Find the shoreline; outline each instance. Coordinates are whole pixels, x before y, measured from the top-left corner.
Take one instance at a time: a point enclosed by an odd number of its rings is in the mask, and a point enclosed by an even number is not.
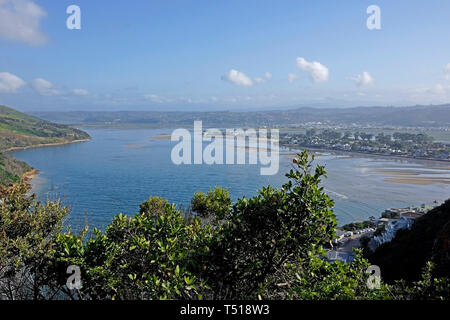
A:
[[[91,140],[91,138],[86,138],[88,139],[81,139],[70,141],[60,142],[54,143],[40,144],[28,146],[20,147],[13,147],[2,151],[0,152],[7,153],[15,151],[25,150],[35,148],[49,147],[66,145],[74,143],[86,142]],[[32,168],[32,170],[23,173],[21,177],[22,181],[27,184],[31,184],[32,180],[37,177],[40,172],[38,169]]]
[[[74,143],[86,142],[92,140],[89,138],[87,139],[82,139],[70,141],[58,142],[53,143],[39,144],[27,146],[19,147],[13,147],[6,149],[0,152],[6,153],[16,151],[25,150],[35,148],[49,147],[66,145]]]
[[[414,157],[410,156],[390,155],[383,154],[377,153],[362,152],[352,151],[338,150],[322,148],[306,147],[299,146],[293,145],[281,145],[284,147],[293,149],[312,150],[310,151],[326,152],[352,156],[350,155],[359,156],[363,155],[370,157],[382,157],[396,159],[408,160],[425,161],[429,161],[450,163],[450,160],[430,158]]]
[[[40,173],[40,171],[36,169],[32,169],[32,170],[26,172],[22,174],[21,179],[24,183],[29,184],[30,184],[33,179]]]
[[[440,172],[430,172],[421,170],[411,171],[412,170],[406,171],[391,169],[385,169],[382,168],[372,171],[383,176],[383,181],[390,183],[397,183],[409,185],[430,186],[428,185],[441,184],[450,185],[450,178],[444,177],[439,177]],[[449,160],[444,160],[425,158],[416,158],[401,156],[388,155],[368,153],[361,152],[347,151],[319,148],[314,148],[304,148],[317,155],[325,153],[340,156],[347,158],[364,158],[370,160],[384,159],[393,161],[398,160],[402,160],[411,163],[415,163],[427,169],[446,170],[450,170],[450,167],[445,166],[441,167],[442,163],[446,162],[450,162]],[[291,152],[283,155],[289,157],[295,157],[295,152]],[[425,175],[435,175],[433,176],[422,176]]]

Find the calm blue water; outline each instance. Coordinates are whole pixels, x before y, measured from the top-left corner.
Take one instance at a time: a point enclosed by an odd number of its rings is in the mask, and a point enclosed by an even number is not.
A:
[[[55,147],[32,149],[14,152],[13,156],[28,163],[42,172],[33,182],[33,189],[41,200],[61,198],[71,207],[69,222],[76,229],[82,227],[86,218],[90,226],[104,228],[116,214],[122,213],[131,215],[139,211],[139,205],[150,196],[161,196],[176,204],[187,205],[195,192],[201,190],[207,192],[211,187],[218,186],[228,188],[234,200],[243,196],[252,196],[263,186],[270,184],[279,186],[286,181],[284,174],[291,166],[291,159],[282,156],[279,174],[274,176],[260,176],[260,166],[254,165],[185,165],[177,166],[172,163],[170,157],[171,149],[175,144],[168,140],[156,140],[151,137],[166,134],[171,134],[171,130],[137,129],[120,129],[90,128],[85,130],[93,137],[92,141]],[[450,198],[450,185],[439,183],[426,186],[387,182],[386,177],[376,170],[390,168],[416,170],[424,170],[424,165],[430,166],[429,163],[358,157],[354,158],[326,154],[319,157],[318,162],[326,166],[328,175],[324,185],[328,193],[335,201],[335,212],[340,224],[366,219],[371,216],[379,216],[381,212],[390,207],[402,207]],[[449,175],[446,167],[438,171],[434,168],[430,174]],[[434,167],[444,164],[433,163]]]

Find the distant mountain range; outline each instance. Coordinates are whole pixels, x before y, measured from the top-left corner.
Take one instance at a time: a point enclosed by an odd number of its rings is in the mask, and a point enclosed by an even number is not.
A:
[[[96,111],[48,112],[35,112],[34,115],[47,120],[59,123],[77,125],[144,125],[156,127],[175,127],[192,125],[194,120],[202,120],[205,126],[214,127],[228,127],[245,126],[249,127],[268,126],[293,126],[313,122],[318,122],[334,124],[347,124],[387,126],[422,127],[450,127],[450,104],[436,106],[386,107],[325,108],[310,108],[306,107],[288,110],[240,112],[195,112],[117,111],[112,112]]]

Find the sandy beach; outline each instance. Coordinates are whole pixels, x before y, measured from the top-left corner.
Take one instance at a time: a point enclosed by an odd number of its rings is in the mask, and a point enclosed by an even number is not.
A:
[[[386,178],[385,181],[395,183],[399,183],[417,185],[429,185],[437,183],[449,184],[450,186],[450,179],[442,178],[434,178],[420,177],[418,178]]]
[[[4,152],[8,152],[21,150],[25,150],[34,148],[49,147],[65,145],[74,143],[85,142],[92,140],[90,139],[79,139],[81,140],[76,140],[70,141],[60,142],[44,144],[39,144],[21,147],[15,147],[9,148],[3,151]]]
[[[29,171],[24,173],[22,176],[22,181],[28,184],[32,182],[30,181],[35,178],[40,172],[40,171],[36,169],[33,169]]]
[[[155,136],[150,139],[152,140],[171,140],[171,136],[169,135],[161,135],[159,136]]]
[[[124,146],[124,149],[131,150],[141,149],[145,147],[144,146],[137,144],[128,144]]]
[[[383,169],[373,170],[377,173],[382,175],[386,177],[384,181],[395,183],[400,183],[416,185],[430,185],[435,183],[439,183],[450,184],[449,170],[444,168],[431,168],[427,166],[419,167],[418,168],[405,170],[391,169]],[[432,170],[437,170],[435,171],[429,171]]]

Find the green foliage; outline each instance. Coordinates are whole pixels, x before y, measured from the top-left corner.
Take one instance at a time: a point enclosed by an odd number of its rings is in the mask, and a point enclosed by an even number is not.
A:
[[[34,196],[27,196],[28,186],[24,184],[17,184],[8,188],[0,188],[0,299],[14,300],[19,299],[42,299],[50,292],[44,288],[51,280],[52,274],[49,270],[50,262],[54,259],[55,248],[53,238],[62,231],[62,219],[66,216],[68,209],[63,207],[59,202],[50,202],[44,205],[35,201]]]
[[[382,235],[386,228],[386,224],[379,224],[376,229],[374,233],[374,236],[378,236]]]
[[[347,231],[353,231],[360,230],[362,229],[375,227],[375,223],[371,221],[364,221],[362,222],[355,222],[347,224],[339,228],[342,230]]]
[[[202,192],[195,193],[193,199],[191,200],[192,210],[197,213],[200,217],[204,218],[208,218],[215,222],[225,219],[229,214],[231,209],[232,201],[229,195],[228,190],[217,187],[213,190],[210,190],[206,195]]]
[[[370,264],[362,258],[361,252],[357,250],[357,255],[351,264],[338,261],[334,262],[329,262],[316,255],[311,255],[302,263],[290,265],[287,269],[289,270],[289,274],[288,281],[280,287],[284,288],[282,294],[273,298],[282,298],[308,300],[356,300],[379,299],[387,299],[391,298],[388,285],[382,284],[379,289],[369,289],[367,285],[368,275],[366,271]]]
[[[317,166],[312,173],[312,161],[304,151],[298,158],[294,160],[300,170],[292,170],[286,175],[290,180],[279,190],[269,187],[261,189],[255,197],[248,199],[244,198],[239,200],[233,207],[229,217],[217,233],[217,240],[211,248],[211,254],[205,259],[212,264],[204,275],[211,284],[216,298],[229,298],[234,299],[255,298],[256,290],[286,262],[308,256],[311,250],[332,239],[336,224],[335,216],[331,210],[333,203],[320,186],[321,178],[325,173],[323,166]]]
[[[166,211],[170,206],[167,200],[163,199],[159,197],[150,197],[148,200],[140,205],[140,214],[142,215],[146,215],[150,217],[158,217],[163,215],[167,212]]]
[[[396,281],[396,285],[392,287],[392,292],[395,296],[396,299],[407,300],[450,300],[450,277],[434,277],[436,267],[433,262],[429,261],[425,265],[422,271],[421,278],[419,281],[414,282],[409,286],[407,285],[405,280]]]
[[[13,133],[24,136],[47,138],[60,138],[73,140],[80,139],[85,139],[90,137],[86,133],[80,130],[74,129],[67,126],[53,123],[25,114],[4,106],[0,106],[0,133]],[[6,146],[4,144],[0,144],[0,150]]]
[[[9,185],[20,182],[22,175],[26,172],[31,170],[32,168],[26,163],[0,153],[0,185]]]
[[[433,137],[427,135],[422,133],[417,134],[409,133],[394,132],[393,134],[393,138],[400,141],[405,142],[412,142],[418,144],[424,144],[433,142]]]
[[[94,237],[83,244],[82,239],[69,233],[61,235],[57,238],[59,256],[57,260],[61,270],[70,265],[79,265],[83,271],[83,287],[78,294],[79,298],[90,299],[201,299],[201,293],[208,292],[208,285],[189,270],[196,269],[196,256],[208,250],[208,244],[212,236],[212,229],[208,226],[203,226],[199,218],[190,224],[186,224],[180,213],[174,206],[163,202],[163,206],[149,213],[147,209],[131,218],[121,215],[116,216],[104,233],[94,230]],[[149,203],[162,203],[156,199],[151,199],[140,207],[147,208]]]
[[[14,183],[20,182],[20,177],[17,175],[12,173],[5,170],[0,166],[0,185],[8,185]]]
[[[329,129],[325,130],[318,136],[326,140],[336,140],[341,138],[341,133],[333,130],[327,130]]]

